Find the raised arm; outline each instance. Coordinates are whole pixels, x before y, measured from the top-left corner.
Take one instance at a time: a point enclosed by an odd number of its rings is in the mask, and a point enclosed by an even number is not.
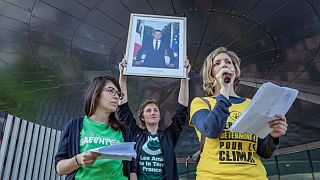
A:
[[[188,59],[185,63],[184,67],[186,68],[187,78],[188,79],[181,79],[180,86],[179,94],[178,98],[178,102],[186,107],[188,107],[189,95],[189,89],[188,76],[191,69],[191,64],[190,66],[189,61]]]
[[[124,69],[127,65],[127,63],[126,59],[123,59],[121,63],[119,63],[119,72],[120,70],[119,78],[119,82],[121,89],[124,94],[124,96],[121,101],[120,99],[119,105],[117,109],[116,113],[120,120],[125,122],[125,123],[130,129],[134,137],[139,131],[140,133],[140,128],[136,125],[136,121],[130,108],[128,102],[127,83],[127,77],[123,75]]]
[[[127,65],[127,63],[126,59],[123,59],[121,63],[119,63],[119,72],[120,70],[119,77],[119,82],[121,89],[122,93],[124,93],[124,97],[120,101],[119,105],[120,105],[124,104],[128,102],[127,85],[127,77],[122,73],[124,73],[124,69]]]
[[[187,108],[188,110],[189,93],[188,74],[189,74],[191,67],[188,60],[185,63],[184,67],[186,68],[187,78],[188,79],[182,79],[181,78],[180,87],[178,98],[178,103],[176,109],[175,115],[172,118],[172,123],[166,130],[166,131],[171,133],[172,141],[174,146],[175,146],[181,133],[183,129],[183,127],[187,119],[187,113],[188,115]]]

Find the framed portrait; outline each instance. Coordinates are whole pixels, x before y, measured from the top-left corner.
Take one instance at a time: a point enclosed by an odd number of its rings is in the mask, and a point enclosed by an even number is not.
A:
[[[185,78],[186,74],[184,66],[184,62],[186,59],[186,17],[159,16],[157,15],[135,14],[131,14],[128,36],[127,41],[126,54],[125,56],[128,62],[127,67],[124,71],[124,75],[148,76],[180,78]]]

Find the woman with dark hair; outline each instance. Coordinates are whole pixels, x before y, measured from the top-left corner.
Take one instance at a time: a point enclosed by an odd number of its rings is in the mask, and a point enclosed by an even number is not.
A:
[[[62,132],[58,149],[58,151],[55,157],[55,167],[58,175],[67,175],[66,179],[128,179],[130,171],[129,161],[114,160],[108,159],[96,159],[101,154],[91,152],[88,150],[118,143],[130,141],[130,130],[117,119],[115,112],[118,106],[119,102],[124,96],[117,80],[109,76],[103,76],[99,77],[96,77],[88,86],[85,93],[85,116],[73,119],[68,122]]]
[[[277,147],[279,143],[279,137],[284,135],[287,130],[286,116],[280,115],[274,117],[274,120],[268,123],[272,131],[268,136],[262,139],[253,134],[246,133],[230,132],[229,128],[244,111],[251,101],[250,99],[241,97],[236,94],[236,89],[240,75],[240,59],[234,52],[230,51],[223,47],[220,47],[210,53],[205,60],[203,65],[201,74],[203,79],[203,87],[208,97],[197,97],[192,100],[190,111],[191,123],[195,128],[201,143],[201,148],[202,152],[200,158],[197,168],[197,179],[201,180],[212,179],[267,179],[266,171],[259,157],[266,158],[270,158],[273,152]]]
[[[132,171],[132,179],[147,180],[145,179],[152,180],[159,179],[177,180],[179,179],[174,149],[180,134],[182,132],[182,128],[186,121],[187,117],[187,110],[189,95],[188,79],[181,79],[178,101],[175,114],[172,118],[172,124],[164,130],[159,130],[160,110],[157,101],[150,99],[146,100],[140,107],[138,111],[138,117],[142,127],[138,127],[128,104],[126,82],[126,78],[123,74],[124,68],[127,64],[125,59],[119,64],[120,76],[119,81],[122,89],[125,95],[121,101],[117,112],[118,116],[123,119],[132,132],[136,144],[135,148],[137,152],[137,157],[135,161],[135,167]],[[185,67],[188,75],[191,67],[187,61]]]

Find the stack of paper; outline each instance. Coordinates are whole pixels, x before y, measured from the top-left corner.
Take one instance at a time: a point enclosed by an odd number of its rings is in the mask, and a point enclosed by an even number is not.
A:
[[[132,158],[136,158],[136,152],[134,148],[135,142],[124,142],[122,143],[115,144],[108,146],[106,146],[90,150],[90,152],[95,152],[103,154],[97,158],[99,159],[109,159],[124,160],[131,161]]]
[[[264,138],[273,130],[269,127],[268,122],[275,119],[277,114],[285,115],[289,109],[296,98],[298,93],[298,90],[293,89],[285,87],[280,87],[272,83],[268,82],[263,84],[258,90],[250,103],[247,108],[242,114],[230,128],[229,130],[232,132],[250,133],[258,135],[260,138]]]

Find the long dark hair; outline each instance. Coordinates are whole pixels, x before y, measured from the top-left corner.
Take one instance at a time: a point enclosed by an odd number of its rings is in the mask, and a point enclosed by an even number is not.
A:
[[[120,86],[118,82],[115,78],[105,75],[107,76],[99,76],[94,78],[89,84],[86,89],[84,99],[85,99],[84,103],[85,109],[85,114],[89,117],[91,117],[95,112],[97,108],[100,96],[102,91],[104,87],[107,82],[112,82],[120,92],[121,90]],[[118,119],[115,112],[111,112],[109,118],[109,124],[114,130],[118,130],[123,127],[123,125]]]

